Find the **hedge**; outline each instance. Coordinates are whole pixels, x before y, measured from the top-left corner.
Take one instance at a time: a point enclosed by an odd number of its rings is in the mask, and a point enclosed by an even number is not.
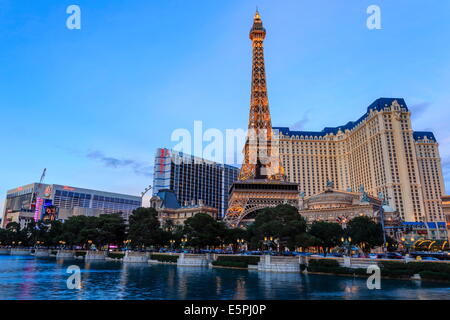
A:
[[[258,264],[260,260],[260,256],[218,256],[216,261],[221,263],[225,262],[226,263],[232,263],[230,262],[241,264],[246,266],[243,267],[248,267],[248,265],[256,265]]]
[[[333,259],[310,259],[309,262],[309,267],[318,267],[333,268],[340,267],[340,265],[338,261]]]
[[[76,251],[75,253],[75,257],[84,257],[86,255],[86,251]]]
[[[109,258],[118,259],[120,259],[124,257],[125,255],[124,253],[120,252],[108,252],[107,255]]]
[[[383,261],[379,263],[381,271],[381,275],[385,277],[404,278],[409,278],[415,274],[420,274],[421,278],[432,280],[445,280],[450,281],[450,264],[445,263],[425,262],[409,262],[409,263],[389,261]],[[342,267],[340,266],[338,261],[329,259],[310,259],[308,267],[308,271],[336,274],[347,274],[368,275],[366,269],[362,268],[355,268],[357,269]]]
[[[380,263],[381,274],[385,276],[399,276],[410,277],[416,274],[420,274],[423,279],[440,280],[450,280],[450,264],[446,263],[432,262],[414,262],[404,263],[398,262],[384,261]]]
[[[329,259],[311,259],[307,268],[308,271],[312,272],[316,272],[336,274],[340,274],[351,275],[355,274],[362,275],[367,275],[366,270],[362,268],[358,268],[352,269],[354,268],[341,267],[338,261]]]
[[[231,267],[242,268],[248,268],[248,263],[243,261],[225,261],[227,260],[219,261],[217,260],[212,262],[212,265],[217,266]]]
[[[150,257],[151,260],[156,260],[162,262],[166,262],[177,263],[178,259],[178,255],[171,255],[155,254],[151,254]]]

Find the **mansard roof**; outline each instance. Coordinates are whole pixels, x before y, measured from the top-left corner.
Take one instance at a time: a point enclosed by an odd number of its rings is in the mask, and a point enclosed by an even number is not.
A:
[[[429,139],[427,140],[437,141],[433,133],[432,132],[420,131],[416,131],[418,132],[413,132],[413,133],[414,140],[422,140],[425,138]]]
[[[278,130],[282,135],[291,137],[293,136],[316,137],[323,137],[329,134],[333,134],[335,135],[340,131],[344,132],[347,130],[351,130],[355,128],[366,119],[367,119],[371,111],[380,111],[387,107],[391,106],[394,101],[397,101],[400,106],[408,111],[409,110],[404,99],[402,98],[379,98],[372,103],[367,109],[366,113],[356,121],[351,121],[344,125],[336,127],[326,127],[321,131],[292,131],[287,127],[274,127],[274,130]],[[433,132],[414,132],[413,136],[415,140],[421,140],[425,135],[428,139],[436,141]]]

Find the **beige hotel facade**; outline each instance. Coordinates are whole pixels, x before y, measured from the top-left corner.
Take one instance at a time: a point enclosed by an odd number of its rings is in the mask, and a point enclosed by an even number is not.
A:
[[[336,190],[357,192],[362,185],[368,194],[376,198],[380,192],[389,200],[390,206],[397,210],[404,221],[445,221],[441,204],[441,198],[444,194],[444,185],[438,145],[433,132],[414,132],[411,126],[410,112],[404,99],[380,98],[371,104],[364,115],[358,120],[339,127],[327,128],[319,132],[303,131],[292,131],[288,128],[273,128],[279,132],[279,148],[280,156],[288,181],[298,183],[300,192],[306,197],[322,192],[328,180],[332,180]]]

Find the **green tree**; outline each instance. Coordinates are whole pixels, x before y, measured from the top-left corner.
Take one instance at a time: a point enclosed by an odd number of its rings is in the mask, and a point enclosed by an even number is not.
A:
[[[52,246],[57,245],[63,238],[62,239],[63,233],[63,224],[60,220],[49,221],[48,226],[49,226],[45,239],[43,240],[45,245]]]
[[[37,221],[31,220],[27,225],[21,232],[23,233],[23,238],[27,239],[23,241],[28,245],[34,245],[38,242],[36,241],[45,242],[47,239],[47,234],[49,227],[47,224],[42,221]]]
[[[99,232],[98,231],[98,217],[78,216],[72,216],[65,221],[63,225],[63,231],[61,236],[62,240],[66,242],[67,245],[74,245],[87,246],[89,240],[96,244],[98,239]]]
[[[236,250],[240,244],[237,240],[242,240],[248,242],[249,240],[249,234],[247,230],[242,228],[237,227],[239,228],[226,228],[223,237],[223,243],[227,245],[231,244],[233,246],[233,250]]]
[[[125,239],[125,234],[126,226],[124,220],[120,214],[101,214],[97,220],[97,227],[98,233],[96,237],[96,243],[100,246],[112,244],[121,245]]]
[[[314,221],[310,227],[309,234],[313,236],[318,240],[318,244],[324,248],[325,255],[330,252],[330,249],[333,248],[341,243],[341,238],[343,234],[343,231],[339,223],[333,223],[322,221]]]
[[[267,208],[258,213],[252,226],[248,228],[252,246],[259,242],[259,243],[266,237],[273,237],[274,239],[278,239],[281,249],[285,246],[294,251],[297,244],[296,238],[300,235],[306,232],[306,220],[300,215],[295,207],[284,204],[273,208]]]
[[[129,224],[128,239],[130,239],[133,247],[153,246],[154,245],[158,246],[164,243],[164,232],[161,227],[158,219],[158,215],[157,211],[153,208],[136,208],[133,212],[129,219]]]
[[[314,236],[308,233],[301,233],[295,237],[296,246],[305,249],[312,247],[318,246],[320,243],[319,239],[318,239]]]
[[[6,229],[9,233],[10,239],[10,243],[13,244],[13,243],[18,246],[19,242],[23,245],[27,242],[26,232],[25,232],[20,228],[20,224],[16,222],[11,222],[7,224]]]
[[[381,224],[376,223],[370,218],[366,216],[359,216],[349,221],[346,230],[346,235],[351,237],[352,243],[356,244],[366,252],[370,252],[372,248],[383,245],[383,232]]]
[[[216,246],[222,244],[225,239],[226,227],[224,223],[217,221],[209,215],[205,213],[199,213],[187,219],[184,224],[184,232],[188,239],[188,245],[189,245],[198,249],[203,248],[210,246]]]
[[[11,245],[13,240],[13,236],[14,236],[11,230],[5,229],[7,228],[3,229],[0,228],[0,245]]]

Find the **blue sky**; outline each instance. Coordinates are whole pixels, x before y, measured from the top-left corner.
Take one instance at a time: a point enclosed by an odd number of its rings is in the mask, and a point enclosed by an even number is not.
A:
[[[245,128],[247,124],[251,70],[251,45],[248,34],[257,5],[267,31],[265,51],[269,96],[273,124],[317,131],[326,126],[338,126],[360,117],[371,102],[380,97],[403,97],[413,112],[413,128],[418,131],[432,129],[439,141],[448,193],[450,185],[450,91],[448,87],[450,80],[450,1],[400,0],[393,1],[337,0],[294,1],[252,0],[193,0],[187,1],[107,0],[0,0],[0,98],[2,150],[0,160],[0,193],[3,197],[7,189],[39,180],[43,167],[48,170],[45,182],[135,194],[151,183],[154,152],[157,147],[172,147],[171,134],[177,127],[192,130],[194,120],[202,120],[204,128]],[[81,30],[66,29],[66,8],[73,3],[81,7]],[[382,30],[367,30],[367,7],[373,3],[381,7]]]

